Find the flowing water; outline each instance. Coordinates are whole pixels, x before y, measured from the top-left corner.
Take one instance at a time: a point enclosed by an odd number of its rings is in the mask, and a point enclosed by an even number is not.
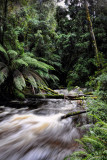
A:
[[[0,160],[62,160],[68,155],[72,154],[72,152],[76,151],[81,149],[79,145],[75,140],[81,138],[83,134],[84,134],[88,127],[87,127],[89,122],[87,118],[86,114],[83,114],[71,117],[61,120],[61,117],[65,114],[74,111],[80,110],[84,108],[84,103],[81,104],[77,101],[66,100],[60,99],[44,99],[40,100],[30,99],[31,100],[28,100],[33,102],[33,107],[26,106],[19,108],[18,107],[0,106]]]

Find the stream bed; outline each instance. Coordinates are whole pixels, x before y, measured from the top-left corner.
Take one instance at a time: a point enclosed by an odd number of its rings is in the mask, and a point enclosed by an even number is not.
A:
[[[74,151],[81,150],[80,145],[74,139],[79,139],[85,134],[88,129],[90,125],[89,119],[87,118],[86,113],[66,118],[66,119],[61,120],[62,116],[68,113],[80,110],[83,110],[85,106],[85,102],[81,100],[81,102],[77,100],[72,100],[74,101],[63,99],[44,99],[36,100],[34,98],[26,100],[27,102],[31,101],[34,105],[32,107],[28,105],[19,107],[19,106],[10,107],[8,106],[0,106],[0,160],[63,160],[66,156],[71,155]]]

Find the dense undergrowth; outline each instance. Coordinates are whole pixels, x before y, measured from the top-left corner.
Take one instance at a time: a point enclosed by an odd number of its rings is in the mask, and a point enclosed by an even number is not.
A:
[[[84,137],[80,140],[76,140],[80,143],[81,148],[80,151],[76,152],[75,152],[70,156],[66,157],[65,160],[69,160],[67,159],[74,160],[106,160],[107,156],[107,76],[106,72],[103,72],[102,74],[90,81],[91,84],[95,84],[93,86],[95,87],[96,91],[94,91],[94,95],[98,98],[96,99],[89,98],[87,101],[87,106],[89,111],[89,115],[88,115],[92,120],[93,126],[87,134],[88,135],[82,136]]]

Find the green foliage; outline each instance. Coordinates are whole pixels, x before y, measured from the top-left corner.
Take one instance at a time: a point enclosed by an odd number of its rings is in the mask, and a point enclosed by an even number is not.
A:
[[[67,82],[68,86],[66,87],[70,90],[73,86],[77,86],[81,85],[79,86],[84,86],[85,82],[88,81],[88,76],[91,72],[92,74],[92,68],[89,67],[93,65],[94,67],[94,62],[95,60],[91,58],[80,57],[77,62],[73,67],[73,70],[68,72]]]
[[[107,113],[107,107],[105,106],[107,106],[106,102],[99,100],[101,99],[93,100],[91,99],[87,101],[87,105],[90,111],[90,115],[93,117],[94,115],[95,119],[94,117],[95,120],[96,116],[100,119],[104,121],[106,121],[107,119],[106,115]]]
[[[65,158],[67,160],[67,159],[76,160],[78,159],[83,160],[102,160],[106,160],[107,154],[107,86],[107,80],[106,67],[105,67],[101,70],[96,72],[95,78],[94,76],[93,79],[90,84],[93,85],[94,89],[96,89],[96,91],[94,93],[97,99],[89,98],[87,101],[87,105],[89,112],[89,118],[92,119],[93,127],[94,128],[91,128],[88,134],[84,136],[83,137],[81,140],[76,140],[80,143],[81,147],[81,151],[75,152],[72,155]]]
[[[89,82],[89,77],[94,75],[94,73],[97,69],[95,61],[95,57],[93,45],[89,31],[88,22],[86,18],[86,14],[84,6],[84,1],[81,1],[81,5],[80,6],[79,0],[70,1],[68,5],[68,9],[67,10],[62,8],[63,7],[58,7],[57,10],[56,16],[58,24],[57,28],[58,32],[58,39],[57,43],[58,49],[58,53],[60,53],[62,61],[62,65],[61,72],[62,72],[61,77],[64,73],[65,77],[66,75],[67,81],[65,84],[67,83],[69,89],[72,85],[86,86],[85,85],[88,80]],[[106,62],[103,60],[107,58],[107,48],[107,31],[105,23],[107,22],[107,12],[105,12],[105,10],[107,11],[107,9],[104,4],[104,0],[102,2],[97,0],[94,1],[96,2],[90,1],[88,1],[90,7],[89,8],[94,30],[99,52],[99,60],[102,65]],[[99,3],[103,3],[100,6]]]
[[[16,89],[15,88],[13,92],[15,96],[15,97],[21,100],[24,100],[25,98],[24,94],[18,90]]]
[[[85,160],[106,160],[107,154],[107,144],[106,146],[107,142],[107,124],[105,122],[101,121],[97,123],[96,123],[95,127],[91,129],[88,135],[89,136],[85,136],[80,140],[80,144],[81,142],[83,149],[84,147],[84,151],[81,151],[75,152],[70,156],[64,159],[67,160],[69,157],[70,159],[71,160],[78,160],[76,159]]]
[[[107,74],[106,73],[107,69],[106,64],[105,62],[104,68],[96,72],[94,76],[90,77],[90,80],[87,84],[87,86],[89,86],[95,90],[96,90],[96,93],[95,94],[101,99],[106,102],[107,102]]]
[[[16,88],[20,90],[24,90],[22,89],[26,87],[26,85],[25,80],[21,72],[17,70],[14,72],[13,78],[14,77],[13,81],[15,85]]]
[[[95,80],[95,81],[97,84],[97,91],[98,95],[102,98],[100,99],[107,100],[107,74],[106,73],[102,73],[102,74],[98,76]]]
[[[12,62],[11,67],[12,70],[14,67],[20,71],[19,68],[22,70],[24,68],[30,68],[36,71],[42,78],[46,78],[50,87],[58,87],[58,79],[60,79],[60,84],[64,86],[68,86],[69,90],[73,86],[77,85],[84,86],[89,79],[89,77],[93,75],[96,69],[96,66],[94,56],[94,52],[89,31],[88,24],[84,7],[84,1],[81,1],[81,5],[79,4],[79,0],[71,1],[70,2],[67,9],[62,7],[57,7],[54,1],[48,0],[40,2],[40,1],[29,1],[24,0],[16,1],[12,1],[8,0],[7,7],[5,1],[1,1],[0,12],[0,36],[1,34],[0,43],[8,50],[8,54],[2,46],[0,46],[1,53],[0,56],[3,62],[5,61],[5,64],[9,64],[9,60]],[[107,32],[106,25],[107,17],[106,8],[104,5],[103,1],[100,6],[99,6],[99,2],[96,0],[94,4],[92,1],[89,1],[90,6],[89,8],[95,34],[98,46],[101,64],[104,64],[106,56],[107,48]],[[4,6],[6,7],[6,11],[4,10]],[[96,5],[100,7],[97,8]]]
[[[13,50],[9,50],[6,52],[2,46],[1,48],[1,52],[2,54],[5,53],[4,56],[5,59],[8,57],[8,63],[5,63],[5,60],[4,61],[0,56],[0,85],[3,90],[5,85],[6,90],[12,94],[16,93],[15,94],[15,95],[19,94],[21,97],[22,93],[19,91],[22,91],[26,86],[27,85],[31,84],[32,87],[36,89],[41,86],[42,86],[42,88],[46,87],[46,84],[43,79],[45,78],[46,79],[48,74],[48,78],[49,78],[53,77],[50,75],[49,77],[49,70],[53,70],[55,69],[51,66],[43,62],[37,60],[34,56],[32,58],[32,53],[30,58],[30,54],[28,53],[19,54],[19,53]],[[38,74],[37,71],[40,71]],[[14,89],[16,88],[17,90]]]

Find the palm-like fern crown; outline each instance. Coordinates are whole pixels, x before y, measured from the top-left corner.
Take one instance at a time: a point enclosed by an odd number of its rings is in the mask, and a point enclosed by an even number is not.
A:
[[[49,70],[53,70],[55,69],[51,66],[43,62],[37,60],[32,54],[28,53],[19,54],[15,51],[14,50],[10,50],[6,51],[0,44],[0,85],[5,82],[5,81],[9,75],[10,71],[12,72],[13,76],[13,80],[15,87],[19,90],[23,90],[26,86],[26,81],[30,83],[33,86],[31,87],[37,88],[39,86],[45,86],[46,88],[46,83],[42,80],[45,78],[49,78]]]

